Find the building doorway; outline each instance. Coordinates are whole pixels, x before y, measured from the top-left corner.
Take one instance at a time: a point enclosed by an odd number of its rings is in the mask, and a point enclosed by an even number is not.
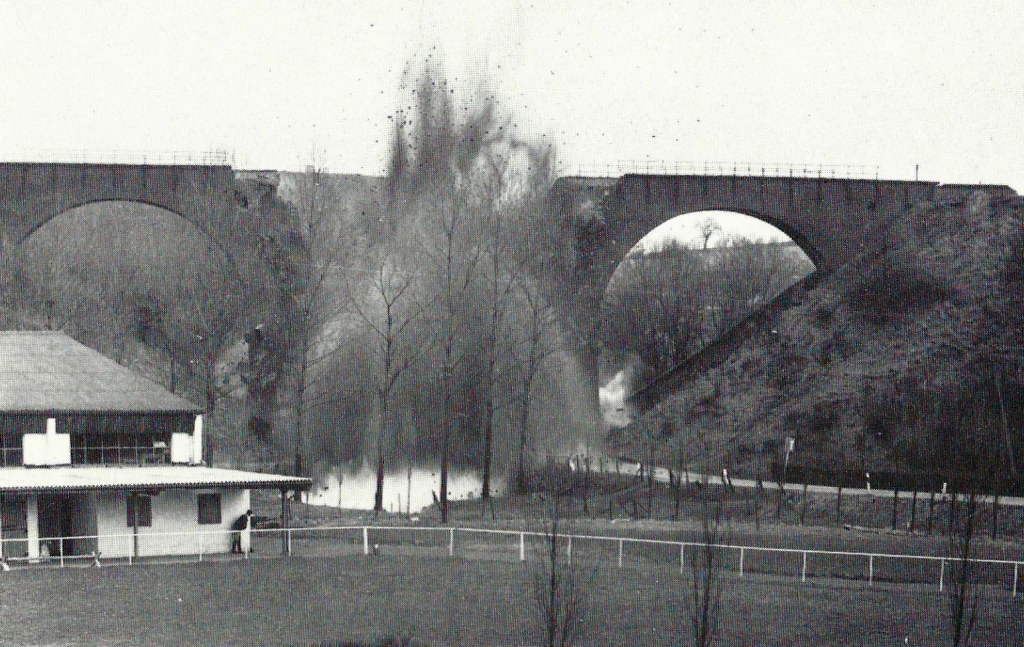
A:
[[[90,554],[96,550],[96,508],[95,495],[91,493],[56,494],[42,493],[38,499],[39,531],[41,556],[45,556],[45,550],[52,557],[82,555]]]

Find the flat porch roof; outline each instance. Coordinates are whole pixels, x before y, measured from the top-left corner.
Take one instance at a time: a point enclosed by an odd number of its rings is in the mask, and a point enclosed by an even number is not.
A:
[[[228,487],[254,489],[276,489],[303,490],[312,486],[312,480],[307,478],[198,466],[61,466],[57,467],[10,467],[0,468],[0,492],[87,491],[104,490],[159,489],[198,489],[220,487]]]

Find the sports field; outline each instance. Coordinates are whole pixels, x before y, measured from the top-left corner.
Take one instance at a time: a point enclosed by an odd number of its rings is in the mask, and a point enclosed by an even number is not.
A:
[[[311,645],[348,640],[370,641],[389,634],[411,636],[427,644],[474,645],[538,645],[530,563],[471,555],[453,558],[411,549],[374,556],[306,557],[66,569],[32,568],[0,573],[0,645]],[[948,645],[944,616],[947,600],[931,585],[874,583],[816,577],[803,584],[799,578],[729,573],[722,589],[722,645]],[[578,643],[588,645],[684,645],[689,637],[685,603],[686,579],[669,563],[643,562],[620,570],[603,560],[584,563],[589,594]],[[976,645],[1018,645],[1024,630],[1022,599],[1012,600],[1008,591],[985,587]]]

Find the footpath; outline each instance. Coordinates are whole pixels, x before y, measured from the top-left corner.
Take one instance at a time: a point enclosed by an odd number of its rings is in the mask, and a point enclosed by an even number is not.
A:
[[[733,478],[720,474],[710,476],[692,472],[683,472],[680,477],[685,481],[723,485],[723,479],[727,479],[726,485],[737,488],[757,488],[757,480]],[[619,474],[625,476],[639,476],[642,466],[638,463],[604,459],[595,464],[591,460],[590,471],[595,473]],[[867,496],[892,499],[894,495],[893,490],[869,488],[849,488],[845,487],[841,489],[844,496]],[[837,495],[838,487],[807,484],[806,492]],[[999,504],[1005,506],[1024,507],[1024,497],[999,496]],[[654,467],[654,481],[662,483],[670,483],[668,468]],[[784,483],[785,492],[801,493],[804,489],[803,483]],[[764,480],[763,485],[764,489],[778,491],[780,485],[774,481]],[[895,495],[901,499],[913,499],[915,492],[901,490]],[[994,497],[990,495],[979,495],[978,502],[992,503]],[[577,470],[583,462],[569,460],[570,469]],[[931,493],[923,491],[917,493],[918,499]],[[947,500],[950,495],[942,493],[935,493]]]

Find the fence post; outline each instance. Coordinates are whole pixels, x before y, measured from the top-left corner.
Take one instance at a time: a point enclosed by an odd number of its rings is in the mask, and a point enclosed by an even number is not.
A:
[[[869,555],[869,585],[873,585],[873,555]]]
[[[740,546],[739,574],[742,579],[744,572],[744,548]]]
[[[449,556],[452,557],[454,556],[454,537],[455,529],[451,528],[449,532]]]
[[[680,544],[680,559],[679,564],[680,574],[683,574],[684,570],[685,556],[685,544]]]
[[[568,535],[567,548],[567,561],[568,565],[572,566],[572,535]]]
[[[1018,571],[1019,563],[1014,563],[1014,575],[1012,597],[1016,598],[1017,593],[1018,581]]]
[[[807,553],[805,550],[803,553],[802,573],[801,578],[802,578],[802,582],[806,582],[807,558]]]
[[[519,554],[520,561],[525,561],[525,533],[520,533]]]
[[[286,541],[287,541],[286,548],[287,556],[290,557],[292,556],[292,529],[290,526],[287,530]]]
[[[946,560],[942,559],[940,569],[940,576],[939,591],[942,592],[944,588],[944,571],[945,561]]]
[[[64,537],[59,537],[59,559],[60,567],[65,567],[64,558]]]
[[[367,527],[363,527],[362,530],[364,555],[369,555],[368,529]]]
[[[622,569],[623,561],[623,541],[621,538],[618,542],[618,568]]]

